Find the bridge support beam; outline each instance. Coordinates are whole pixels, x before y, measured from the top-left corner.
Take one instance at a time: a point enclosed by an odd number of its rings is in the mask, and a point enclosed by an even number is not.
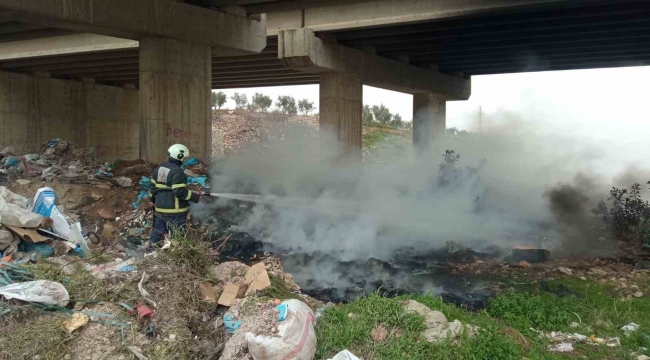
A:
[[[211,108],[210,104],[211,88],[211,50],[209,46],[175,40],[147,37],[140,40],[140,91],[140,116],[141,122],[140,157],[149,162],[160,162],[165,160],[168,146],[175,143],[182,143],[190,149],[191,156],[204,158],[210,155],[211,139]]]
[[[403,62],[395,61],[321,39],[315,36],[312,30],[303,28],[280,30],[278,34],[278,56],[286,67],[303,72],[320,74],[320,112],[321,144],[327,149],[335,145],[334,156],[361,160],[362,110],[362,85],[365,84],[396,91],[414,94],[414,129],[414,141],[421,146],[428,146],[435,134],[444,133],[445,121],[445,99],[458,100],[467,100],[471,92],[471,80],[440,73],[436,71],[417,67]]]
[[[445,96],[428,93],[413,94],[413,145],[419,153],[425,153],[430,150],[432,144],[436,139],[441,137],[445,134],[446,126],[446,98]]]
[[[328,161],[338,164],[347,164],[361,161],[362,157],[362,81],[343,73],[321,73],[319,82],[320,98],[320,114],[319,118],[321,155]]]

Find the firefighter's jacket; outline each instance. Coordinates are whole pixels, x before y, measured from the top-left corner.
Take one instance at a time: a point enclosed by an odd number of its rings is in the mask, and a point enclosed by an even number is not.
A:
[[[189,202],[199,202],[199,194],[186,188],[187,177],[181,167],[182,163],[181,161],[169,158],[167,162],[161,164],[153,172],[151,180],[155,188],[149,192],[155,204],[155,211],[164,214],[174,214],[187,213],[189,210]]]

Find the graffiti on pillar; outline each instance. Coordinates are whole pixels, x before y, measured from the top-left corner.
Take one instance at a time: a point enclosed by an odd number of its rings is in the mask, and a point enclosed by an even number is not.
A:
[[[192,144],[200,141],[200,137],[198,133],[192,131],[174,127],[170,124],[166,122],[166,139],[167,145],[171,145],[175,143],[182,142],[187,142],[188,144]]]

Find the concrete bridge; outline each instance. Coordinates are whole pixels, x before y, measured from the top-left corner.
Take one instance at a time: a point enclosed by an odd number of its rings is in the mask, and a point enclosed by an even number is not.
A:
[[[469,99],[472,75],[646,65],[650,60],[650,1],[609,0],[169,0],[0,0],[0,146],[13,146],[18,153],[35,152],[44,140],[61,136],[81,146],[94,146],[100,158],[163,160],[167,143],[185,142],[199,156],[210,155],[211,139],[210,89],[309,84],[319,84],[321,143],[334,151],[333,157],[350,160],[361,159],[362,109],[362,84],[413,94],[414,146],[423,150],[445,130],[445,101]]]

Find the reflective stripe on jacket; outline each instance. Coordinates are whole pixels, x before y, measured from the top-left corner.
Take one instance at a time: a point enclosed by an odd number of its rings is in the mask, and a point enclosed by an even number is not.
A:
[[[187,178],[181,167],[182,162],[174,159],[168,159],[168,161],[158,166],[152,174],[151,181],[155,188],[149,192],[155,204],[155,211],[160,213],[169,214],[185,213],[189,211],[189,202],[198,202],[199,198],[199,194],[187,189]]]

